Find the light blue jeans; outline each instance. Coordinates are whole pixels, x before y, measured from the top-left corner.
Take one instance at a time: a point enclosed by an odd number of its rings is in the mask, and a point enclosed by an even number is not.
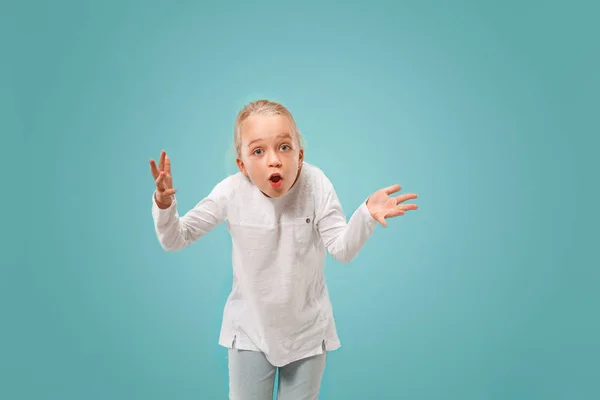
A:
[[[262,352],[234,349],[228,349],[229,377],[229,400],[272,400],[273,396],[275,377],[277,368],[268,361]],[[326,351],[322,354],[297,361],[279,368],[279,374],[277,400],[317,400],[326,363]]]

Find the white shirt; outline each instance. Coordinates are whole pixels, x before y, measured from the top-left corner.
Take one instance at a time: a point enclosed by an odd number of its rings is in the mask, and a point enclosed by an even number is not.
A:
[[[219,341],[222,346],[263,352],[273,366],[282,366],[297,360],[339,348],[340,344],[335,325],[331,304],[323,271],[327,250],[335,260],[347,263],[353,259],[370,236],[376,225],[364,201],[347,222],[333,185],[325,174],[317,167],[304,162],[297,182],[286,194],[278,198],[268,198],[241,173],[228,176],[217,184],[209,194],[183,216],[178,215],[176,198],[168,209],[159,209],[153,198],[152,213],[159,242],[166,251],[175,251],[185,248],[220,224],[227,221],[232,244],[233,284],[225,305]]]

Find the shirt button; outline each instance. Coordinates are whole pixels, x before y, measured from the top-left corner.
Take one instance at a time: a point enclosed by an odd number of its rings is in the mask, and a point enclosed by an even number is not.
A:
[[[307,218],[306,221],[306,223],[310,223],[310,218]]]

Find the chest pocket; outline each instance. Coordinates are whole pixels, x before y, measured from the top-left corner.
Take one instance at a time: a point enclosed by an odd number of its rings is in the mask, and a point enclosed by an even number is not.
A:
[[[314,219],[314,214],[308,214],[301,217],[295,217],[293,224],[294,234],[294,238],[297,244],[309,244],[313,239],[314,232],[315,228]]]

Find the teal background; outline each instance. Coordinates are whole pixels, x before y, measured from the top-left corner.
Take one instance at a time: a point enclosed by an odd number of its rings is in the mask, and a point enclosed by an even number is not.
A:
[[[235,113],[248,101],[264,97],[282,102],[291,109],[307,141],[306,159],[322,168],[334,183],[348,217],[369,194],[384,186],[400,182],[404,192],[419,193],[419,210],[390,221],[388,229],[378,228],[357,258],[347,266],[328,258],[326,272],[343,348],[330,354],[321,399],[600,399],[600,355],[597,157],[599,67],[597,9],[582,2],[343,2],[251,2],[129,1],[2,3],[0,14],[2,53],[0,102],[4,169],[2,269],[0,283],[0,399],[227,399],[227,352],[217,344],[223,306],[231,284],[230,241],[223,226],[182,252],[164,253],[155,236],[150,210],[153,185],[148,162],[164,148],[171,155],[181,213],[194,206],[220,179],[235,171],[231,149]]]

